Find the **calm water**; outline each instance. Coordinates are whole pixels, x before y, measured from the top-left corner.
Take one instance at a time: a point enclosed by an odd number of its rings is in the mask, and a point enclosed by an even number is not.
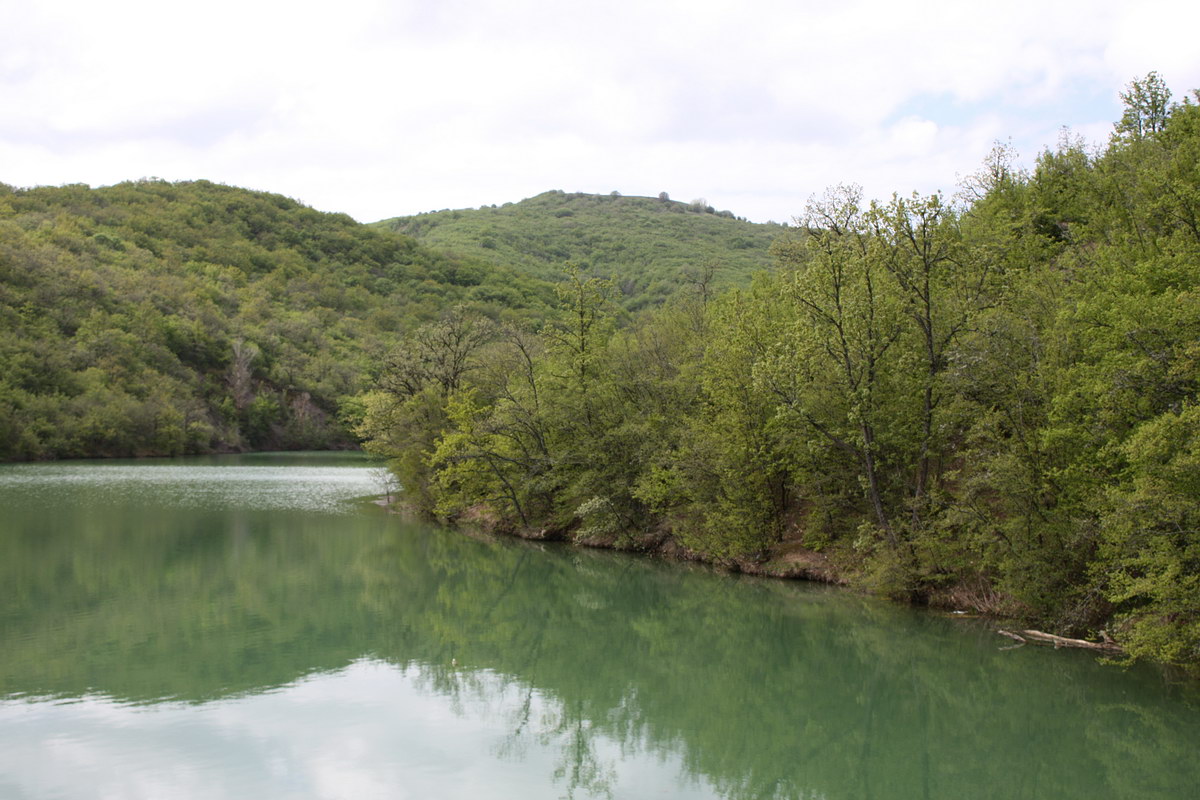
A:
[[[482,538],[404,524],[362,498],[381,492],[374,472],[353,456],[308,454],[139,462],[0,466],[0,798],[777,798],[1200,798],[1200,706],[1194,689],[1167,686],[1154,670],[1101,667],[1088,654],[1019,648],[975,623],[896,607],[823,587],[742,579],[632,557]]]

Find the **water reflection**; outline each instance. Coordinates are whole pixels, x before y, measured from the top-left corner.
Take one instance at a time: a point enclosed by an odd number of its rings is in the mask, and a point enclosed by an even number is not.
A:
[[[1200,716],[1186,693],[1163,686],[1154,671],[1102,669],[1085,654],[1010,650],[982,627],[805,585],[753,581],[607,554],[492,540],[404,525],[355,499],[376,491],[369,469],[341,463],[209,465],[171,482],[172,465],[122,466],[124,479],[89,464],[30,478],[45,466],[0,469],[0,580],[5,589],[0,611],[0,796],[94,796],[97,785],[127,797],[529,797],[590,796],[906,798],[1195,797]],[[279,496],[320,497],[321,514],[280,507]]]

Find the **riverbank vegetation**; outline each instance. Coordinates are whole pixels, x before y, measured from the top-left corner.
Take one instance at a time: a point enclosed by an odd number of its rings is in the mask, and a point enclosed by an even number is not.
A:
[[[1178,105],[1154,73],[1123,94],[1127,109],[1105,150],[1095,153],[1067,135],[1026,173],[1000,145],[957,196],[897,196],[885,203],[865,203],[853,187],[839,187],[810,202],[802,218],[772,248],[778,269],[760,274],[749,287],[714,294],[705,280],[660,308],[631,317],[621,308],[618,286],[575,267],[556,288],[561,314],[536,329],[457,306],[418,330],[391,354],[377,389],[366,397],[360,431],[370,449],[391,459],[410,503],[426,513],[539,535],[646,546],[648,534],[715,562],[762,564],[793,545],[824,553],[851,580],[888,595],[1017,615],[1060,634],[1112,636],[1130,655],[1194,667],[1200,662],[1200,363],[1200,109],[1191,98]]]

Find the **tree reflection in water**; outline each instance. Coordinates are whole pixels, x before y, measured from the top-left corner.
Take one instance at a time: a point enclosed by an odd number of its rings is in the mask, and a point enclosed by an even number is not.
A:
[[[0,692],[70,698],[98,692],[121,701],[201,703],[264,692],[368,659],[389,663],[464,718],[487,711],[504,729],[490,754],[518,762],[540,749],[554,750],[553,778],[569,796],[612,796],[634,758],[682,764],[677,793],[738,798],[1183,797],[1200,787],[1200,767],[1193,757],[1200,726],[1193,692],[1163,686],[1156,671],[1098,666],[1088,655],[1025,648],[1009,652],[985,626],[879,603],[826,587],[752,580],[633,557],[477,537],[403,524],[375,510],[327,515],[222,507],[201,510],[148,505],[119,509],[88,502],[87,496],[46,508],[10,503],[0,540],[0,581],[6,588],[0,611]]]

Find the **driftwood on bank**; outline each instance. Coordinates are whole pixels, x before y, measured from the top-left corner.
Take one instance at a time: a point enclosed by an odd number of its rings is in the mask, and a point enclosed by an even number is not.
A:
[[[1118,653],[1122,651],[1121,647],[1105,637],[1106,641],[1096,642],[1069,638],[1034,630],[1023,630],[1018,633],[998,629],[997,633],[1013,639],[1021,643],[1031,642],[1037,644],[1052,646],[1056,648],[1063,647],[1080,648],[1114,653]]]

